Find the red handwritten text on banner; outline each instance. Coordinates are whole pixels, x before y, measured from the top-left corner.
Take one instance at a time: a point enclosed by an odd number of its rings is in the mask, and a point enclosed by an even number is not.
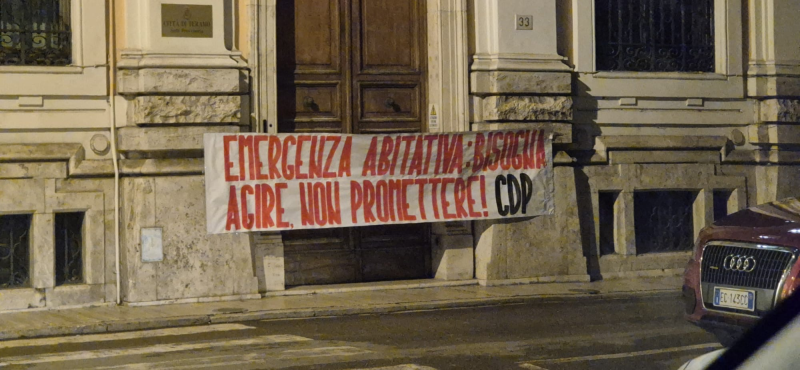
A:
[[[209,233],[221,233],[405,223],[522,217],[553,213],[551,141],[548,134],[541,130],[518,130],[468,133],[371,135],[305,134],[205,134],[205,159],[207,224]]]

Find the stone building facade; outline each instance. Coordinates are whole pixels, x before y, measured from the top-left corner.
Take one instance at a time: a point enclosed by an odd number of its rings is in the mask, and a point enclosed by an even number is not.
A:
[[[800,24],[792,20],[800,6],[791,0],[630,0],[625,8],[610,0],[296,0],[41,0],[39,14],[12,11],[33,2],[10,0],[0,5],[0,311],[106,304],[151,304],[258,298],[291,285],[413,278],[473,280],[485,285],[680,274],[699,230],[723,215],[751,205],[800,194],[800,129]],[[339,132],[369,132],[379,126],[383,107],[369,108],[370,93],[382,102],[388,90],[407,119],[403,130],[435,132],[426,125],[434,108],[442,132],[545,126],[553,131],[556,214],[511,222],[462,222],[425,225],[414,256],[365,248],[381,231],[344,230],[328,235],[274,233],[207,235],[205,225],[202,137],[204,133],[314,131],[314,123]],[[362,46],[382,47],[375,34],[415,52],[383,63]],[[168,28],[180,19],[199,22],[183,31]],[[300,53],[310,43],[331,54]],[[370,59],[393,67],[368,72]],[[374,21],[384,12],[399,23]],[[382,33],[382,23],[392,24],[396,33]],[[358,79],[363,75],[380,75],[383,80]]]

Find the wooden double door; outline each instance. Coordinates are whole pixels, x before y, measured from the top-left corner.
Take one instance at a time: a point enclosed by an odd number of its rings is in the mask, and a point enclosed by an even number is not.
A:
[[[426,54],[425,27],[426,7],[423,0],[278,0],[276,11],[277,22],[278,126],[280,132],[343,133],[363,134],[420,132],[424,130],[426,99]],[[415,224],[295,231],[284,232],[286,286],[424,278],[430,275],[430,232],[428,224]]]

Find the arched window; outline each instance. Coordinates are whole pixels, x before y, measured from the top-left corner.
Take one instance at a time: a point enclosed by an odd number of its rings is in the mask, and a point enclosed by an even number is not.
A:
[[[0,0],[0,65],[39,66],[65,66],[72,64],[72,34],[70,18],[70,0]]]

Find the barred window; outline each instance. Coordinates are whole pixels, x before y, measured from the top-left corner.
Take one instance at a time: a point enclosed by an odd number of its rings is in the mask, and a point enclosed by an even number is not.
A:
[[[70,19],[70,0],[0,0],[0,65],[35,66],[63,66],[71,64],[72,60],[71,30]]]
[[[32,217],[29,213],[24,215],[4,215],[0,216],[0,289],[9,288],[28,287],[30,282],[30,234]]]
[[[639,191],[634,193],[634,222],[636,249],[637,254],[665,252],[672,252],[691,251],[693,247],[694,233],[693,203],[696,197],[696,193],[689,191]]]
[[[56,285],[73,284],[84,283],[83,268],[83,228],[85,213],[81,212],[72,212],[68,213],[55,213],[55,261]]]
[[[697,72],[713,72],[715,68],[714,21],[714,0],[595,0],[596,70],[601,71]]]

